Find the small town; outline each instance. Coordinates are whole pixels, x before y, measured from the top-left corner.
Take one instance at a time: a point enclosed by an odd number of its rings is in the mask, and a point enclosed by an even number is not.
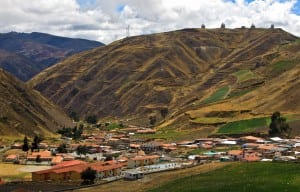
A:
[[[185,1],[163,0],[34,0],[0,0],[0,192],[242,192],[277,192],[300,191],[300,37],[300,0],[191,0]]]
[[[70,188],[76,188],[91,185],[100,185],[122,179],[127,180],[135,180],[143,178],[147,174],[184,169],[214,162],[243,162],[245,163],[263,161],[294,162],[299,162],[300,158],[300,137],[289,138],[271,137],[265,138],[248,135],[233,138],[229,137],[216,137],[200,138],[193,140],[184,140],[176,142],[164,142],[150,137],[156,134],[156,129],[140,127],[131,125],[111,130],[102,130],[96,125],[86,128],[81,124],[79,129],[64,128],[58,131],[62,137],[51,142],[35,136],[33,143],[29,145],[27,137],[25,137],[23,142],[16,142],[9,146],[1,145],[2,157],[2,162],[6,164],[18,165],[23,165],[27,167],[24,171],[31,173],[30,177],[26,179],[9,180],[1,179],[2,185],[7,182],[16,183],[32,182],[33,183],[41,182],[53,184],[63,182],[67,182],[71,184]],[[85,172],[93,171],[94,176],[83,176]],[[143,139],[136,136],[147,136],[147,139]]]

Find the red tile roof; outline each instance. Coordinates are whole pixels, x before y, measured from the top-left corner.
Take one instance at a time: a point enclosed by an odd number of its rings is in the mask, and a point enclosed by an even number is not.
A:
[[[121,163],[117,163],[116,161],[100,162],[93,163],[89,164],[88,163],[76,160],[75,160],[71,162],[64,162],[52,167],[51,169],[34,172],[34,173],[38,174],[51,173],[49,172],[55,173],[74,172],[80,173],[89,167],[90,167],[98,172],[103,171],[111,170],[119,168],[120,168],[124,165]]]

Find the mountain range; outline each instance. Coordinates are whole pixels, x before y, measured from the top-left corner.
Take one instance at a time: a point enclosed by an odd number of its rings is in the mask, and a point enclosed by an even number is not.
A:
[[[38,90],[45,96],[60,106],[66,111],[74,111],[83,116],[89,114],[100,117],[139,118],[144,120],[146,125],[149,116],[161,117],[160,112],[167,109],[167,116],[162,126],[169,126],[175,123],[179,126],[189,127],[194,120],[205,117],[218,117],[225,112],[231,111],[237,118],[254,117],[278,110],[288,113],[298,113],[300,108],[299,102],[300,72],[300,43],[299,38],[280,29],[239,28],[241,29],[187,29],[155,34],[130,37],[112,43],[108,45],[74,55],[41,72],[27,83]]]
[[[29,33],[23,33],[12,32],[8,33],[0,33],[0,67],[11,73],[23,81],[26,81],[44,69],[54,64],[63,59],[76,53],[95,48],[105,45],[99,42],[81,39],[77,39],[71,38],[61,37],[48,34],[35,32]]]

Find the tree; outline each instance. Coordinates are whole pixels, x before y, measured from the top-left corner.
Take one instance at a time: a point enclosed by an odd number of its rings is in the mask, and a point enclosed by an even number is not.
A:
[[[81,179],[83,179],[83,180],[82,184],[85,185],[94,184],[94,180],[96,179],[96,174],[97,174],[96,170],[94,170],[90,167],[89,167],[82,172],[81,173]]]
[[[25,136],[23,142],[22,150],[25,152],[27,152],[29,150],[29,146],[27,136]]]
[[[112,161],[113,160],[113,156],[112,155],[108,155],[105,159],[105,161]]]
[[[82,154],[85,155],[86,155],[89,149],[87,146],[83,145],[79,145],[76,150],[76,153],[81,156],[80,157],[80,159]]]
[[[60,144],[58,148],[57,147],[57,152],[60,153],[67,153],[66,144],[62,143],[64,144]]]
[[[168,108],[162,108],[160,111],[162,117],[165,118],[167,116],[168,112]]]
[[[79,117],[77,113],[73,111],[72,110],[69,114],[69,117],[75,121],[76,122],[80,121],[79,120]]]
[[[31,151],[34,151],[36,148],[39,152],[39,143],[43,140],[42,136],[38,135],[40,136],[36,135],[35,134],[34,141],[32,144]]]
[[[156,122],[156,116],[151,116],[150,115],[149,120],[150,125],[154,126]]]
[[[269,126],[269,135],[272,136],[285,136],[283,135],[289,136],[291,131],[291,129],[286,121],[286,118],[282,117],[281,116],[280,112],[276,111],[278,112],[274,112],[271,117],[271,122]]]
[[[39,163],[43,160],[41,160],[41,156],[39,155],[37,155],[36,160],[37,163]]]
[[[87,116],[85,119],[86,122],[92,124],[96,124],[97,122],[97,117],[94,115],[89,115],[91,116]]]

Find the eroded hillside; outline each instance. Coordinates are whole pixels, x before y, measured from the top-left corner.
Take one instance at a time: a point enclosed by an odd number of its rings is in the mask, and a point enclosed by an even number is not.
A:
[[[43,134],[48,136],[55,132],[59,128],[63,126],[68,126],[72,125],[72,122],[62,110],[57,106],[45,98],[36,91],[32,89],[25,85],[25,84],[6,72],[0,68],[0,133],[1,137],[17,137],[23,135],[33,136],[35,134]]]
[[[44,71],[28,83],[67,111],[75,111],[82,116],[89,114],[95,114],[100,117],[131,117],[146,118],[150,115],[160,115],[160,109],[168,108],[167,123],[184,122],[185,127],[193,119],[206,116],[206,113],[200,112],[208,109],[208,113],[215,110],[236,111],[241,114],[250,116],[257,113],[270,113],[274,110],[280,110],[293,112],[299,111],[297,87],[299,87],[299,39],[292,35],[280,29],[186,29],[171,32],[127,38],[113,43],[109,45],[73,56]]]

